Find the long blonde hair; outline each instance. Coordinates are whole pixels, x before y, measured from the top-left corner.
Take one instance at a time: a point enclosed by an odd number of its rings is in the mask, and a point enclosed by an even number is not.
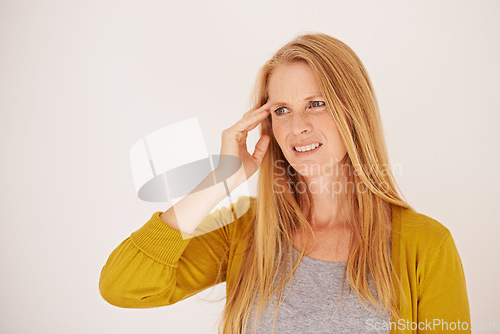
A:
[[[368,302],[383,311],[388,311],[399,320],[400,312],[394,296],[401,290],[400,281],[392,276],[390,247],[391,235],[391,204],[407,208],[411,208],[398,194],[398,188],[389,164],[377,102],[369,77],[361,61],[349,47],[337,39],[322,33],[300,35],[279,49],[270,60],[265,63],[258,74],[253,93],[253,109],[264,105],[268,98],[268,81],[277,66],[298,61],[306,62],[314,72],[326,104],[337,126],[348,153],[340,163],[348,169],[342,168],[342,178],[345,182],[344,186],[351,185],[351,191],[343,191],[339,196],[339,207],[352,232],[348,258],[345,269],[350,286],[358,295],[360,299]],[[296,192],[289,186],[301,182],[301,176],[286,172],[284,177],[277,177],[285,171],[292,171],[273,135],[271,115],[262,122],[260,133],[269,135],[271,140],[259,172],[258,190],[252,227],[247,235],[248,249],[233,288],[227,294],[221,325],[225,333],[237,334],[246,333],[250,312],[256,299],[256,312],[258,318],[275,291],[281,296],[286,281],[292,278],[295,271],[304,255],[303,248],[296,262],[290,261],[290,271],[285,272],[284,262],[288,259],[292,260],[292,234],[299,230],[314,234],[302,210],[308,204],[312,205],[310,191]],[[373,295],[368,284],[370,277],[373,281],[378,298]],[[278,307],[278,303],[275,308],[275,317]]]

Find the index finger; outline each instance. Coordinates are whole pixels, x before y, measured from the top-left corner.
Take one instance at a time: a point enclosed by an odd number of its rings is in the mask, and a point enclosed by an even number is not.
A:
[[[268,100],[267,102],[256,109],[254,110],[258,113],[259,112],[265,111],[269,111],[270,109],[270,104]]]
[[[262,105],[259,107],[253,106],[255,107],[253,107],[245,113],[245,115],[258,114],[263,111],[268,111],[269,109],[269,102],[266,102],[266,103]]]

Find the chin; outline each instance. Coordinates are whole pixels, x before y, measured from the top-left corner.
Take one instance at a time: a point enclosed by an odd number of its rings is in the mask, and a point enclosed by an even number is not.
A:
[[[315,163],[303,163],[299,164],[291,164],[291,165],[296,173],[301,175],[304,177],[310,177],[319,176],[321,173],[321,167],[319,164]]]

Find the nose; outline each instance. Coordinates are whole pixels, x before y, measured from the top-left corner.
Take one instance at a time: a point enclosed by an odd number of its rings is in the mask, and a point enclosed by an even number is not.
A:
[[[292,114],[291,127],[291,131],[292,131],[294,135],[299,135],[301,134],[310,132],[312,128],[312,126],[307,114],[299,112],[297,113]]]

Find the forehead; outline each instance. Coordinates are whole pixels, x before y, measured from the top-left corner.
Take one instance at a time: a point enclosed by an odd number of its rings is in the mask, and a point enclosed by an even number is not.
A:
[[[276,67],[270,76],[268,83],[268,90],[269,100],[277,102],[276,101],[295,99],[305,99],[306,97],[317,96],[322,96],[321,91],[314,73],[309,65],[304,62],[295,62],[293,63],[280,65]]]

